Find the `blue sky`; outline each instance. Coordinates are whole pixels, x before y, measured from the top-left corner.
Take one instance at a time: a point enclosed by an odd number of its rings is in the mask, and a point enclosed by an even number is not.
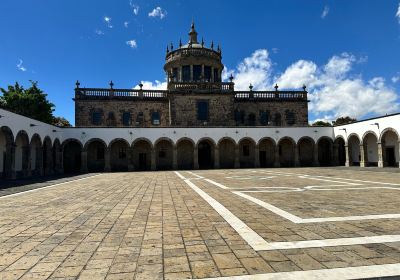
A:
[[[348,114],[361,118],[400,111],[400,11],[399,0],[353,1],[193,1],[112,0],[107,1],[91,0],[1,0],[0,7],[2,14],[0,21],[0,88],[17,82],[27,85],[29,80],[38,81],[56,107],[55,115],[64,116],[73,123],[74,117],[73,91],[76,79],[85,87],[107,87],[111,78],[117,88],[131,88],[144,80],[147,87],[165,87],[163,67],[166,45],[172,41],[176,47],[179,40],[186,41],[191,21],[195,20],[197,30],[208,46],[211,40],[221,44],[226,73],[232,73],[236,78],[237,88],[245,89],[250,82],[258,89],[271,89],[276,82],[283,88],[298,88],[305,82],[310,92],[310,120],[321,119],[333,119],[338,116]]]

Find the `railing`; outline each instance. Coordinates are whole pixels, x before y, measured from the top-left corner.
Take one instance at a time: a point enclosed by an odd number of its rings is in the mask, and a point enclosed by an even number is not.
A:
[[[217,52],[217,51],[206,48],[184,48],[182,49],[178,49],[168,53],[166,56],[166,62],[169,62],[181,57],[188,56],[206,56],[214,58],[218,60],[222,59],[221,58],[221,53]]]
[[[210,92],[210,91],[229,92],[234,91],[234,83],[212,82],[170,82],[168,85],[168,89],[171,91],[203,91]]]
[[[119,97],[134,98],[157,99],[167,98],[167,90],[150,90],[128,89],[115,89],[93,88],[75,88],[75,92],[77,96],[98,97]]]
[[[279,100],[307,100],[307,92],[305,91],[244,91],[242,92],[235,92],[235,99],[238,100],[250,100],[254,99],[261,100],[272,100],[274,99]]]

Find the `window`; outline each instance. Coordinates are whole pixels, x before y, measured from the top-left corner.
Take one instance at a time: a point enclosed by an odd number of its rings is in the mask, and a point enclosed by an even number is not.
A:
[[[197,104],[197,119],[200,121],[207,121],[208,119],[208,101],[198,101]]]
[[[118,154],[118,158],[121,159],[125,159],[126,157],[126,149],[124,148],[119,148]]]
[[[151,116],[152,124],[155,125],[160,125],[160,113],[158,112],[152,112]]]
[[[131,124],[131,113],[129,112],[124,112],[122,115],[122,122],[124,126],[130,126]]]
[[[287,110],[285,112],[286,121],[287,125],[291,126],[295,124],[296,122],[295,116],[294,112]]]
[[[248,125],[253,126],[255,125],[256,121],[256,117],[254,113],[250,113],[248,116]]]
[[[144,119],[143,112],[139,112],[136,119],[136,125],[141,125],[143,123]]]
[[[261,125],[268,125],[269,123],[269,112],[267,111],[260,111],[260,121]]]
[[[173,75],[172,80],[174,81],[178,81],[178,77],[179,79],[178,74],[178,68],[173,68]]]
[[[214,82],[220,82],[219,72],[218,69],[214,69]]]
[[[187,82],[185,81],[190,81],[190,65],[186,65],[182,67],[182,81]]]
[[[100,147],[98,147],[96,151],[96,156],[97,160],[103,160],[105,158],[104,155],[105,153],[104,148]]]
[[[96,111],[92,112],[92,124],[95,125],[101,125],[102,123],[102,113],[99,111]]]
[[[201,79],[202,66],[200,65],[193,65],[193,81],[200,81]]]
[[[242,150],[243,157],[244,156],[249,156],[250,154],[250,149],[249,145],[243,145]]]
[[[210,80],[211,82],[211,67],[209,66],[204,66],[204,80],[209,82]]]

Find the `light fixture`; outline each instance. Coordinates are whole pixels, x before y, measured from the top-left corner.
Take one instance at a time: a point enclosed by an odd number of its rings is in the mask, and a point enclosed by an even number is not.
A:
[[[30,124],[30,127],[34,127],[38,125],[35,124]]]

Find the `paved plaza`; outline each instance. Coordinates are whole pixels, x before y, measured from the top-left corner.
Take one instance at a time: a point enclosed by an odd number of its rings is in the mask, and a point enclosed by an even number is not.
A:
[[[16,192],[17,187],[0,197],[0,279],[189,279],[194,278],[239,279],[354,279],[400,275],[400,176],[399,172],[329,168],[278,168],[274,169],[255,169],[106,173],[72,177],[33,187],[21,188],[22,192]]]

